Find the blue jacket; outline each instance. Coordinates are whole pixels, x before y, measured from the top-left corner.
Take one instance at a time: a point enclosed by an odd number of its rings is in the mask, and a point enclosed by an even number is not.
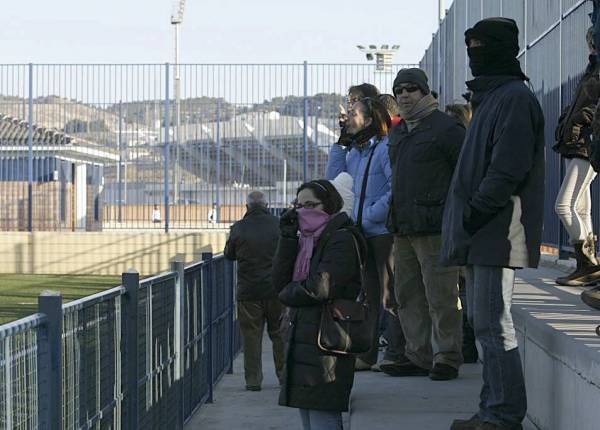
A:
[[[372,137],[366,149],[360,150],[356,148],[349,150],[337,144],[332,145],[326,172],[326,178],[332,180],[341,172],[347,172],[353,177],[354,205],[352,219],[356,221],[358,212],[363,179],[369,157],[374,148],[375,152],[369,170],[369,175],[367,183],[365,202],[363,207],[362,224],[363,231],[367,237],[371,237],[390,233],[385,225],[390,206],[391,196],[391,185],[392,173],[388,150],[388,138],[386,137],[378,142]]]

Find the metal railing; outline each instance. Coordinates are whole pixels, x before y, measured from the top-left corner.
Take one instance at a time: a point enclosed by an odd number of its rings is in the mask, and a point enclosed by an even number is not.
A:
[[[546,124],[546,170],[544,228],[543,243],[563,251],[569,249],[567,235],[554,210],[554,202],[564,175],[564,167],[558,155],[551,150],[554,140],[554,131],[560,114],[571,102],[576,86],[584,71],[588,60],[588,50],[584,35],[591,24],[588,15],[592,10],[592,2],[585,0],[500,0],[496,1],[480,0],[455,0],[434,36],[420,64],[427,72],[431,79],[431,85],[440,93],[440,105],[462,102],[461,95],[466,89],[465,82],[471,78],[464,40],[464,31],[480,19],[493,16],[502,16],[514,19],[520,29],[519,42],[521,49],[519,57],[523,71],[530,77],[530,84],[543,107]],[[592,187],[593,219],[595,226],[600,224],[600,190],[596,181]]]
[[[141,281],[137,272],[131,271],[123,274],[121,286],[63,305],[60,293],[44,292],[39,299],[39,313],[0,327],[0,429],[49,429],[53,430],[167,428],[179,430],[201,404],[213,401],[213,387],[226,372],[232,372],[233,361],[240,348],[234,298],[235,280],[234,263],[221,256],[214,257],[206,252],[200,262],[187,266],[180,262],[173,263],[173,270]]]
[[[173,96],[174,66],[167,64],[52,64],[0,65],[0,230],[94,231],[120,229],[226,228],[243,215],[246,194],[252,189],[262,189],[273,207],[286,207],[297,186],[306,179],[323,176],[330,145],[338,139],[338,111],[349,86],[365,82],[373,83],[383,92],[390,92],[395,73],[405,65],[397,64],[381,72],[373,64],[310,64],[306,62],[295,64],[179,64],[181,97],[178,104]]]

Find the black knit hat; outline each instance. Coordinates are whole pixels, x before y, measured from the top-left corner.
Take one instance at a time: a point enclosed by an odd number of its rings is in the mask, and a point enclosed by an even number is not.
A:
[[[411,83],[417,85],[425,95],[430,93],[430,89],[428,85],[428,78],[426,74],[422,69],[416,68],[407,68],[399,71],[393,83],[393,87],[394,95],[396,95],[396,88],[400,86],[400,84],[407,83]]]
[[[468,46],[471,39],[476,39],[488,45],[510,49],[511,53],[517,57],[519,50],[519,39],[518,41],[519,31],[516,22],[509,18],[495,17],[485,19],[478,22],[472,27],[465,32],[465,42]]]

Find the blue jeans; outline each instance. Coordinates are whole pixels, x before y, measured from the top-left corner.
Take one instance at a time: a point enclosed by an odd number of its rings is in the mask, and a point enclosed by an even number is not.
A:
[[[515,271],[507,268],[486,266],[466,266],[465,272],[469,320],[474,330],[476,338],[481,344],[483,352],[483,386],[481,392],[478,416],[480,420],[511,429],[520,429],[527,410],[527,399],[521,361],[511,314],[511,308]]]
[[[333,411],[324,411],[308,409],[300,409],[300,413],[304,430],[343,430],[342,416],[341,412]]]

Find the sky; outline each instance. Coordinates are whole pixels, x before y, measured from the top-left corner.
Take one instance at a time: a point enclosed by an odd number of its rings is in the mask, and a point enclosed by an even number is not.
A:
[[[414,63],[419,62],[437,27],[438,0],[396,0],[392,1],[338,0],[212,0],[187,0],[181,32],[181,63],[299,63],[305,60],[311,63],[366,63],[365,56],[356,49],[356,44],[400,44],[394,63]],[[173,33],[170,19],[173,3],[169,0],[5,0],[0,18],[0,50],[3,63],[156,63],[173,62]]]

